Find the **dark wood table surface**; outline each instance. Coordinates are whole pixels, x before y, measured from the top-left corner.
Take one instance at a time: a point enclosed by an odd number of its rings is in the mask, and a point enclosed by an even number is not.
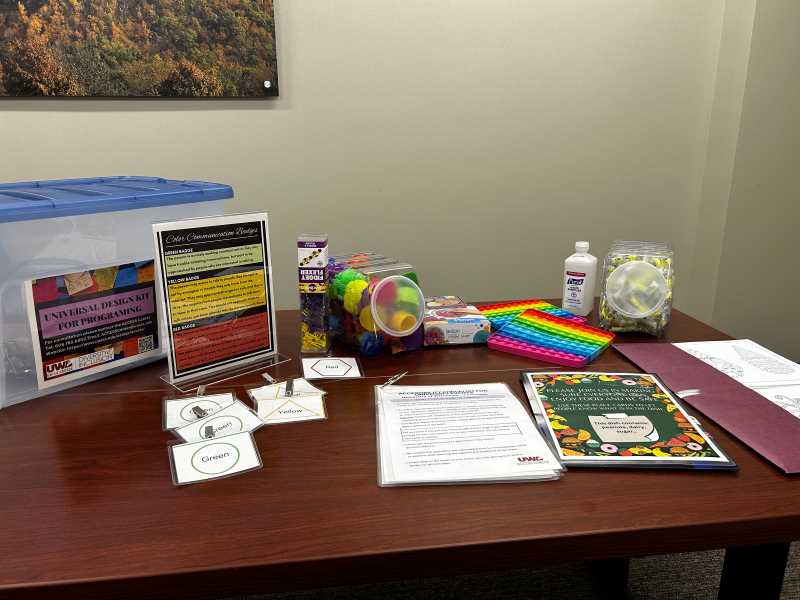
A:
[[[741,467],[738,473],[725,472],[572,469],[556,482],[385,488],[377,487],[373,386],[400,371],[409,371],[403,384],[506,382],[524,398],[518,375],[524,370],[552,370],[553,366],[474,346],[433,349],[363,360],[367,378],[326,382],[328,420],[262,427],[255,435],[265,468],[239,476],[179,488],[172,485],[167,447],[175,438],[162,430],[162,399],[171,389],[158,378],[167,368],[160,362],[0,411],[0,484],[0,597],[22,598],[54,595],[60,598],[163,597],[215,598],[244,593],[276,591],[587,560],[609,561],[640,555],[731,547],[757,547],[730,552],[722,589],[738,587],[737,572],[776,571],[790,540],[800,539],[800,480],[786,476],[700,414],[702,423]],[[279,349],[294,359],[269,371],[277,378],[298,375],[298,311],[278,311]],[[676,310],[665,341],[727,339],[726,335]],[[639,371],[611,348],[589,370]],[[244,389],[265,383],[256,372],[212,390],[232,389],[245,401]],[[654,341],[646,337],[621,336],[626,341]]]

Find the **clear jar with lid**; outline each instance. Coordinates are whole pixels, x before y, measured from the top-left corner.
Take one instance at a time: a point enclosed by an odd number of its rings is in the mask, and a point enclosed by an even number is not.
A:
[[[604,281],[600,302],[599,317],[601,326],[615,332],[644,332],[658,337],[663,333],[670,320],[674,282],[674,251],[669,243],[638,241],[615,241],[604,261]]]

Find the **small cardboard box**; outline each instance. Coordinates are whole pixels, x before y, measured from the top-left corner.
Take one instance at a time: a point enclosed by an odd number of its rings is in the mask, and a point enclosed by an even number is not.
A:
[[[424,333],[424,342],[426,346],[486,343],[491,330],[491,324],[480,312],[475,306],[466,304],[459,298],[455,296],[426,297],[426,309],[423,321]]]

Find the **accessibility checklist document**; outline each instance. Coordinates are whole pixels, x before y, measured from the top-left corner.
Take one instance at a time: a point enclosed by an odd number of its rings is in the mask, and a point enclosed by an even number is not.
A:
[[[546,442],[522,404],[505,383],[437,386],[391,386],[375,388],[378,450],[379,454],[378,479],[381,486],[528,481],[552,480],[560,477],[563,467]]]

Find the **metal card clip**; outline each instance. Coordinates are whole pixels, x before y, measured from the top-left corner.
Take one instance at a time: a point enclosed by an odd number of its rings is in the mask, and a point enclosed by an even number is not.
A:
[[[398,381],[406,375],[408,374],[408,371],[404,371],[406,372],[399,373],[391,377],[384,383],[380,386],[382,388],[393,384]]]

